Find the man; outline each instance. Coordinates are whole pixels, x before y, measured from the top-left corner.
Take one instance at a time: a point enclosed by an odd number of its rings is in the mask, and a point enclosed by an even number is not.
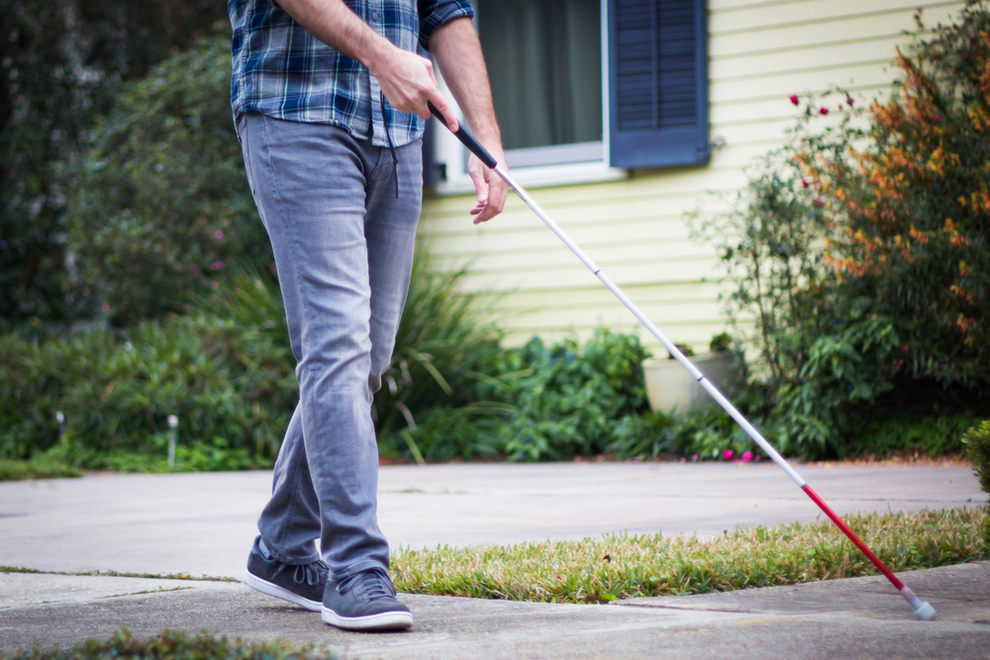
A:
[[[259,519],[259,533],[248,559],[247,584],[261,591],[320,612],[324,622],[345,629],[400,629],[412,626],[412,614],[397,598],[388,574],[389,553],[376,516],[378,456],[370,403],[390,359],[407,290],[422,192],[421,135],[431,101],[456,131],[454,113],[436,84],[431,62],[415,51],[428,48],[477,137],[499,159],[502,154],[487,75],[467,0],[228,0],[228,10],[233,29],[231,101],[252,193],[272,243],[301,393],[275,465],[273,492]],[[507,186],[474,158],[469,167],[476,189],[475,223],[486,221],[503,210]]]

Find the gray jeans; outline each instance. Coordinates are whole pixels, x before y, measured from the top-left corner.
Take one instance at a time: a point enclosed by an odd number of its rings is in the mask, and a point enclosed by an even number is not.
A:
[[[381,376],[389,364],[408,288],[422,193],[421,142],[394,149],[397,165],[390,150],[354,138],[342,129],[326,125],[284,121],[256,115],[239,117],[238,132],[251,190],[272,244],[282,293],[300,393],[275,466],[272,496],[259,518],[259,532],[275,558],[289,564],[307,563],[318,558],[314,541],[319,537],[322,556],[335,576],[341,579],[370,568],[389,568],[389,547],[377,524],[378,451],[371,413],[372,396],[381,386]]]

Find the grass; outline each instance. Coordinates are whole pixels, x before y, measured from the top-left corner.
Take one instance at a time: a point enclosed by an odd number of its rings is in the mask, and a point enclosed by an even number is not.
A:
[[[231,660],[322,660],[333,656],[311,645],[305,646],[282,640],[248,643],[239,638],[232,640],[226,637],[203,633],[192,635],[177,631],[166,630],[156,636],[145,639],[136,638],[124,627],[107,640],[89,640],[64,649],[58,647],[47,649],[36,647],[30,650],[20,650],[11,654],[0,654],[1,660],[96,660],[106,658],[218,659]]]
[[[0,573],[17,573],[40,574],[74,576],[117,577],[178,580],[197,581],[240,582],[238,578],[205,575],[197,576],[192,576],[187,573],[162,573],[130,572],[110,570],[96,570],[76,572],[42,570],[25,567],[0,565]]]
[[[392,561],[392,574],[397,588],[402,592],[482,598],[567,603],[601,603],[633,597],[690,594],[798,583],[875,574],[877,569],[828,521],[740,530],[712,540],[657,535],[613,535],[578,541],[552,541],[515,545],[456,549],[444,546],[434,549],[401,551]],[[984,507],[912,513],[852,515],[845,520],[890,569],[897,571],[925,568],[989,558],[990,549],[980,535],[988,515]]]
[[[76,468],[60,463],[48,460],[33,459],[28,460],[0,459],[0,481],[10,481],[74,477],[81,477],[83,472]]]
[[[708,541],[690,537],[665,538],[661,535],[609,535],[594,539],[458,549],[445,546],[434,549],[400,551],[392,561],[392,576],[400,592],[498,599],[569,603],[602,603],[633,597],[688,594],[788,584],[875,574],[875,567],[828,521],[739,530]],[[981,538],[981,530],[990,517],[987,506],[915,513],[849,515],[845,520],[894,572],[939,566],[990,558],[990,545]],[[0,656],[0,660],[47,660],[137,657],[269,660],[324,658],[326,653],[311,646],[303,647],[281,639],[257,644],[205,633],[193,636],[169,630],[149,639],[135,639],[126,628],[106,640],[89,640],[66,649],[30,649]],[[184,575],[164,576],[98,572],[104,574],[191,579]],[[32,569],[0,566],[0,572],[39,572]]]

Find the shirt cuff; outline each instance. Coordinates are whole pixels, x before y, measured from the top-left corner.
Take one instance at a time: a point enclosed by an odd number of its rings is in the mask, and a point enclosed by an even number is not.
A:
[[[457,0],[449,1],[438,0],[431,2],[419,2],[420,26],[420,44],[424,50],[429,51],[428,43],[434,32],[440,27],[453,19],[465,17],[469,18],[475,16],[469,0]]]

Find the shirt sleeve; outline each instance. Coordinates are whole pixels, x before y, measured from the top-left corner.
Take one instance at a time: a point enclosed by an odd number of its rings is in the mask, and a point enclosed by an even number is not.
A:
[[[429,51],[428,44],[431,37],[437,28],[450,21],[457,18],[475,16],[469,0],[418,0],[418,9],[420,20],[420,44],[424,50]]]

